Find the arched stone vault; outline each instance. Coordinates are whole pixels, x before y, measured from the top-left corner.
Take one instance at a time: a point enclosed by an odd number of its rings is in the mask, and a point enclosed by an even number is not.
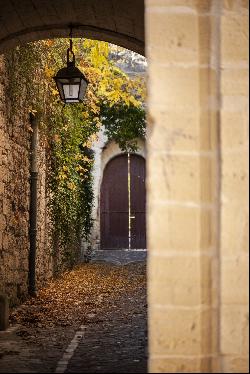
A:
[[[76,0],[72,1],[64,0],[32,0],[18,1],[0,0],[0,54],[8,49],[27,42],[50,38],[63,37],[68,37],[69,33],[69,25],[73,24],[73,36],[80,37],[103,40],[116,44],[144,55],[144,0],[129,0],[125,1],[113,0]]]

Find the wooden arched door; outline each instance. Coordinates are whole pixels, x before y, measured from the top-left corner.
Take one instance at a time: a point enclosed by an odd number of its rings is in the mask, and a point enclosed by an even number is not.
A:
[[[132,154],[123,154],[111,160],[106,167],[104,171],[101,193],[101,249],[146,249],[146,199],[145,176],[145,159],[140,156]]]

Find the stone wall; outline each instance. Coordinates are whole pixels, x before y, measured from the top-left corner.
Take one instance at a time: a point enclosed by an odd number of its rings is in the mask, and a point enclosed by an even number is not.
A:
[[[4,98],[4,92],[6,81],[6,75],[3,60],[1,57],[0,66],[0,101],[0,169],[0,229],[0,290],[9,296],[13,305],[27,296],[28,266],[29,241],[28,236],[29,224],[29,149],[30,145],[29,142],[30,134],[26,123],[19,119],[13,124],[8,123],[6,113],[8,104]]]
[[[18,304],[28,296],[28,269],[29,247],[29,217],[30,195],[30,150],[31,132],[28,117],[28,113],[23,113],[11,123],[8,120],[7,112],[10,103],[6,102],[4,98],[5,87],[7,80],[4,64],[3,56],[0,56],[0,293],[6,294],[10,299],[11,305]],[[46,205],[46,197],[45,178],[46,174],[44,149],[40,145],[39,155],[38,208],[37,262],[37,283],[39,287],[45,283],[52,275],[52,267],[51,250],[49,246]]]
[[[249,104],[248,100],[249,90],[249,1],[224,1],[221,18],[221,93],[222,97],[221,108],[221,208],[221,301],[221,340],[222,368],[223,372],[248,372],[249,338],[248,286],[249,282],[249,144]]]
[[[238,0],[146,0],[146,37],[149,68],[149,89],[148,191],[149,292],[149,328],[150,372],[248,372],[248,227],[248,109],[248,1]]]

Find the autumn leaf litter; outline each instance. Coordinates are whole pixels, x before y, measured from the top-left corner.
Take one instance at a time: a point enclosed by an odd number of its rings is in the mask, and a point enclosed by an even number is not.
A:
[[[43,289],[38,293],[36,298],[31,298],[19,308],[11,314],[10,320],[12,324],[18,324],[27,328],[34,327],[39,329],[44,328],[64,327],[69,326],[76,327],[82,324],[96,323],[106,320],[112,319],[112,310],[119,308],[121,312],[121,318],[132,318],[135,311],[134,309],[127,310],[126,305],[126,300],[136,299],[135,303],[145,309],[147,305],[145,296],[146,282],[146,267],[144,263],[140,263],[118,266],[104,264],[85,264],[65,273],[57,279],[52,281]]]

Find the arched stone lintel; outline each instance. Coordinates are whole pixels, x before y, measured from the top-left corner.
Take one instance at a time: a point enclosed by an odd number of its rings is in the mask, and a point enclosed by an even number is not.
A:
[[[53,24],[55,25],[50,25],[26,28],[15,33],[9,34],[7,37],[0,39],[0,54],[5,52],[9,49],[26,43],[40,40],[57,38],[64,37],[69,37],[69,25],[61,24]],[[78,37],[106,41],[134,51],[142,55],[145,55],[145,44],[140,40],[128,35],[110,30],[89,25],[79,24],[73,24],[73,37]]]
[[[104,145],[102,153],[102,160],[101,177],[101,181],[103,174],[104,170],[109,162],[115,158],[123,154],[127,154],[127,152],[122,152],[118,144],[113,141],[109,142],[109,141]],[[137,151],[131,153],[142,157],[146,159],[146,152],[145,141],[141,139],[137,139],[137,144],[138,148]]]

